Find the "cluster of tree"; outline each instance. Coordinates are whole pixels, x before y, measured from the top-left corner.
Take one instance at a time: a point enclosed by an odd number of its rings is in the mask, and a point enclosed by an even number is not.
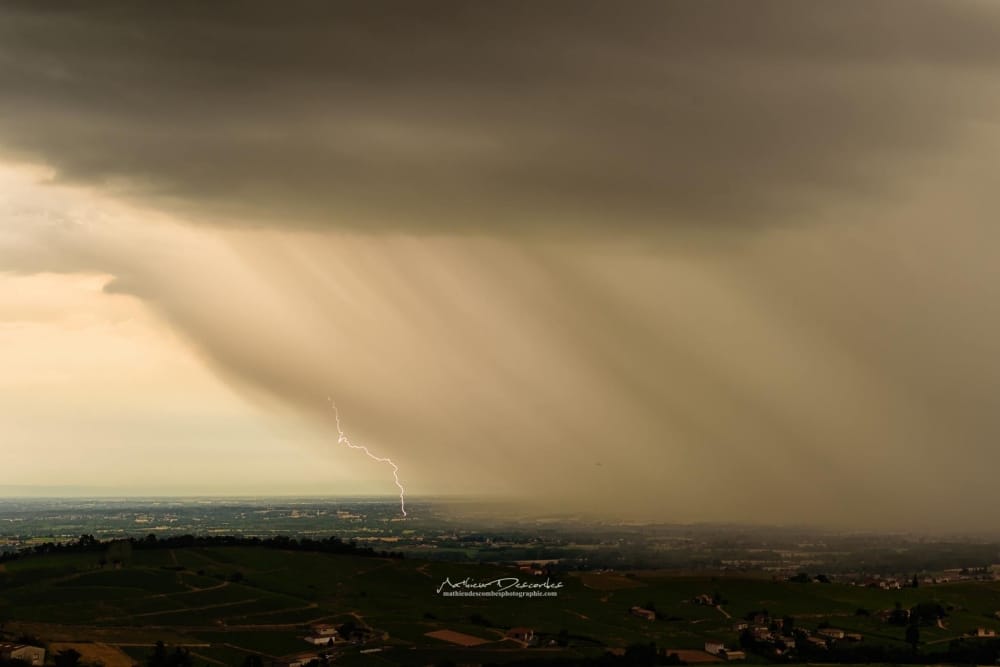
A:
[[[239,536],[198,536],[190,535],[159,537],[151,534],[143,538],[132,538],[102,541],[91,535],[82,535],[78,540],[65,542],[48,542],[18,551],[0,554],[0,562],[5,562],[28,556],[60,553],[105,552],[113,560],[122,560],[130,550],[172,549],[194,547],[251,546],[283,550],[317,552],[389,558],[403,558],[401,552],[377,551],[369,547],[358,546],[354,541],[344,541],[334,536],[322,539],[303,538],[297,539],[285,536],[263,538]]]
[[[539,657],[502,663],[507,667],[653,667],[663,665],[686,665],[676,653],[667,653],[651,642],[647,644],[635,644],[628,647],[622,655],[606,653],[598,657],[586,658],[581,657],[567,658],[551,658]],[[455,663],[437,663],[438,667],[453,667]]]
[[[812,576],[805,572],[800,572],[789,578],[789,581],[795,583],[810,583],[814,581],[819,583],[828,584],[833,582],[828,575],[822,573]]]
[[[993,562],[1000,544],[994,542],[981,544],[946,542],[910,544],[910,548],[901,551],[895,543],[879,547],[866,547],[860,543],[853,545],[848,541],[841,541],[841,554],[825,554],[823,568],[830,572],[857,572],[860,563],[864,563],[864,572],[872,574],[892,574],[898,576],[914,572],[932,572],[967,567],[970,574],[977,570],[988,569]]]
[[[189,650],[181,647],[175,647],[173,651],[168,651],[165,645],[162,641],[158,641],[155,646],[153,651],[146,660],[147,667],[193,667],[193,660]]]
[[[953,640],[945,651],[922,653],[917,648],[919,641],[919,629],[917,629],[910,648],[873,644],[856,643],[848,644],[836,643],[828,649],[817,648],[807,644],[798,646],[795,661],[850,664],[878,663],[887,664],[995,664],[1000,657],[1000,640],[981,641],[969,640]],[[916,629],[920,626],[909,626]]]
[[[922,625],[927,626],[937,624],[938,620],[945,618],[947,614],[946,609],[939,603],[931,601],[917,603],[917,605],[905,610],[898,602],[886,621],[894,625]]]
[[[82,654],[74,649],[70,648],[58,652],[53,656],[53,660],[55,667],[103,667],[103,663],[99,661],[84,661]]]
[[[371,628],[349,620],[337,627],[337,634],[345,640],[351,642],[358,643],[362,643],[368,640],[374,632]]]

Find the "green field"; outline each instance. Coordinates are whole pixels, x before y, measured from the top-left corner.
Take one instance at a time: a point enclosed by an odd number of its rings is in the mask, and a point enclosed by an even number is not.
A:
[[[196,664],[240,664],[249,653],[271,658],[313,649],[304,639],[312,622],[353,623],[373,630],[369,643],[345,649],[338,662],[366,661],[370,664],[432,664],[437,661],[501,662],[538,655],[575,659],[639,643],[679,649],[701,649],[708,638],[736,646],[740,640],[732,624],[750,612],[767,608],[772,617],[794,616],[796,626],[814,629],[824,624],[863,634],[865,643],[905,647],[905,628],[880,621],[876,611],[933,601],[949,609],[941,627],[921,628],[921,652],[932,653],[977,627],[1000,628],[1000,583],[966,582],[891,591],[834,584],[802,584],[747,577],[680,576],[663,572],[572,574],[558,578],[566,583],[558,598],[496,599],[440,597],[434,590],[445,577],[487,579],[518,574],[500,567],[428,562],[245,547],[135,550],[118,569],[101,563],[100,554],[67,554],[33,557],[6,563],[0,571],[0,612],[8,638],[24,631],[49,641],[100,641],[114,645],[165,643],[203,645],[191,650],[203,659]],[[561,638],[566,647],[524,649],[503,639],[506,628],[528,625],[547,640]],[[466,633],[492,642],[480,647],[462,648],[425,635],[441,628]],[[629,614],[633,605],[654,605],[660,617],[653,622]],[[689,601],[704,593],[720,595],[725,601],[720,610]],[[125,652],[140,661],[149,648],[128,645]],[[379,654],[356,655],[361,648],[386,648]]]

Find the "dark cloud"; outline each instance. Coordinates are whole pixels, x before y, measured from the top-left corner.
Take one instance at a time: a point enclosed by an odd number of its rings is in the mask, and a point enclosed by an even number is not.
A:
[[[567,234],[599,229],[628,233],[668,227],[707,229],[801,220],[831,201],[867,198],[906,186],[909,158],[934,154],[960,140],[964,128],[991,103],[983,86],[1000,65],[1000,9],[976,2],[799,3],[787,2],[513,3],[235,3],[7,4],[0,14],[0,146],[13,155],[52,164],[64,180],[92,183],[201,218],[253,223],[428,232],[489,232],[539,228]]]

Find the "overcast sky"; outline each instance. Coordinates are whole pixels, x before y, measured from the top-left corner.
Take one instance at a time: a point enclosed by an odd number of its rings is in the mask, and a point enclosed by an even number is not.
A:
[[[327,396],[338,401],[349,436],[397,462],[409,494],[483,494],[532,503],[540,512],[576,510],[667,521],[746,521],[905,529],[975,529],[996,499],[995,472],[1000,461],[1000,271],[997,267],[1000,149],[1000,5],[990,2],[705,2],[66,3],[6,3],[0,11],[0,442],[11,485],[42,489],[63,485],[176,493],[396,493],[389,470],[338,444]]]

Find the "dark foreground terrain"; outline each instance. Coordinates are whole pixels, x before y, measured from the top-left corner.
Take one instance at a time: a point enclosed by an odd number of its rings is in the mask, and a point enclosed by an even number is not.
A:
[[[987,635],[1000,627],[1000,582],[968,580],[894,588],[821,581],[801,575],[796,582],[766,574],[680,574],[663,570],[533,573],[530,569],[385,557],[365,551],[337,553],[316,544],[306,551],[296,542],[228,546],[152,539],[88,543],[73,551],[16,557],[0,565],[0,618],[4,641],[31,641],[46,645],[50,664],[70,648],[84,655],[82,660],[114,667],[136,664],[164,664],[154,645],[163,642],[169,655],[181,647],[182,664],[211,665],[294,664],[296,654],[338,664],[426,665],[555,662],[566,664],[641,664],[722,661],[704,651],[707,641],[725,644],[733,658],[754,662],[825,662],[994,663],[998,656],[997,640]],[[445,579],[517,577],[524,581],[543,581],[548,577],[563,584],[556,597],[510,598],[445,597],[436,592]],[[317,634],[317,623],[338,629],[334,646],[313,646],[304,639]]]

